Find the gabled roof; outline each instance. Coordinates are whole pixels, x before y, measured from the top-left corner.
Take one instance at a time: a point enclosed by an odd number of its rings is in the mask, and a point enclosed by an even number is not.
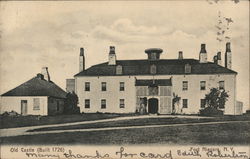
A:
[[[236,74],[238,73],[234,71],[216,64],[211,62],[204,63],[200,63],[199,60],[191,59],[161,59],[156,61],[144,60],[117,60],[117,65],[108,65],[108,62],[103,63],[95,65],[75,75],[76,77],[81,76],[112,76],[116,75],[116,66],[121,64],[122,68],[122,75],[150,75],[150,65],[155,64],[157,68],[156,76],[157,75],[169,75],[186,74],[185,71],[185,65],[187,64],[191,65],[191,74]]]
[[[51,81],[47,81],[38,77],[34,77],[28,81],[9,91],[1,95],[2,96],[47,96],[59,98],[66,98],[66,95],[67,93],[53,82]]]
[[[142,79],[138,80],[140,79],[136,80],[135,85],[136,86],[154,86],[152,85],[159,86],[172,86],[172,84],[171,79],[161,79],[151,80],[147,80],[143,79],[142,81]]]

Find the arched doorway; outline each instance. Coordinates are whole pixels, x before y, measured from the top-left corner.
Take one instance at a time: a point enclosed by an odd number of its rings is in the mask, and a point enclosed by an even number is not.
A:
[[[158,99],[156,98],[150,98],[148,101],[148,113],[154,114],[158,113]]]

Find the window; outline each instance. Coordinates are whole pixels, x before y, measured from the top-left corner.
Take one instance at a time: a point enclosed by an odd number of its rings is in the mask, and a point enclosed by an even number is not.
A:
[[[33,101],[33,110],[40,110],[40,102],[39,98],[34,98]]]
[[[90,91],[90,82],[85,82],[85,91]]]
[[[150,86],[148,87],[149,95],[158,95],[158,87],[156,86]]]
[[[188,108],[188,99],[183,99],[182,104],[183,102],[183,108]]]
[[[122,66],[120,65],[119,64],[116,68],[116,73],[117,75],[121,75],[122,73]]]
[[[61,110],[60,109],[60,103],[58,99],[57,101],[57,111]]]
[[[156,74],[156,64],[155,66],[154,64],[150,66],[150,73],[152,74]]]
[[[120,91],[124,91],[125,89],[125,83],[124,82],[120,82]]]
[[[224,85],[224,81],[219,81],[219,89],[225,89]]]
[[[183,90],[188,90],[188,81],[183,81]]]
[[[125,108],[125,100],[124,99],[120,99],[120,108]]]
[[[191,73],[191,65],[189,64],[185,64],[185,73]]]
[[[101,85],[101,89],[102,91],[106,91],[107,90],[106,87],[106,82],[102,82]]]
[[[101,109],[105,109],[106,107],[106,101],[107,100],[103,99],[101,101]]]
[[[200,106],[201,108],[205,108],[206,104],[206,100],[205,99],[201,99],[200,102]]]
[[[200,90],[206,90],[206,81],[200,81]]]
[[[90,99],[85,99],[85,108],[90,108]]]

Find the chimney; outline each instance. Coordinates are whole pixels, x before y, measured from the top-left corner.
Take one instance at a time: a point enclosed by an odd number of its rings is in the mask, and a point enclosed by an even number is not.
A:
[[[41,73],[44,77],[45,80],[50,81],[50,76],[48,71],[48,67],[42,67],[42,69]]]
[[[230,46],[230,42],[227,42],[226,45],[225,60],[225,67],[229,69],[233,68],[232,67],[232,55]]]
[[[114,46],[110,46],[109,57],[108,65],[116,65],[116,60],[115,47]]]
[[[217,64],[218,64],[218,58],[216,54],[213,58],[214,63]]]
[[[80,52],[79,61],[79,72],[81,72],[85,70],[85,59],[84,52],[84,48],[80,48]]]
[[[181,51],[179,51],[178,58],[179,60],[183,59],[183,52]]]
[[[221,56],[221,52],[218,52],[217,55],[217,64],[220,65],[222,64]]]
[[[230,42],[227,42],[226,45],[226,52],[231,52]]]
[[[38,73],[37,75],[37,79],[38,78],[42,80],[44,79],[44,76],[40,73]]]
[[[200,49],[199,59],[200,63],[207,63],[207,55],[206,48],[206,44],[201,44],[201,51]]]

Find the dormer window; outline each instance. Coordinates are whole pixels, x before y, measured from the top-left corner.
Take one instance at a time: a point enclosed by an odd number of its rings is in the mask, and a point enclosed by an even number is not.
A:
[[[191,73],[191,65],[189,64],[185,64],[185,73]]]
[[[123,71],[122,72],[122,67],[123,66],[119,65],[117,66],[116,67],[116,73],[117,75],[121,75]]]
[[[150,66],[150,73],[152,74],[156,74],[156,64],[155,66],[154,64]]]
[[[151,58],[152,60],[156,60],[157,59],[156,54],[157,53],[151,53]]]

